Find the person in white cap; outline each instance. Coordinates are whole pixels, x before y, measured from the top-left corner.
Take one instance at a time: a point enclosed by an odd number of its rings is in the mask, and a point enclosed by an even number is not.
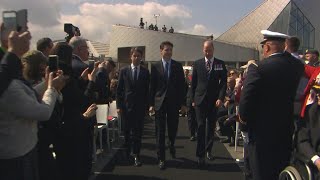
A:
[[[250,64],[247,76],[244,82],[243,90],[241,94],[239,107],[240,111],[240,120],[247,123],[249,136],[248,153],[249,162],[252,175],[252,179],[259,180],[266,180],[277,179],[280,172],[288,165],[290,158],[292,146],[292,136],[294,128],[293,113],[293,103],[300,78],[304,71],[304,65],[289,53],[285,51],[285,41],[289,36],[281,33],[265,30],[261,31],[265,39],[261,42],[262,46],[262,51],[264,59],[256,64]]]

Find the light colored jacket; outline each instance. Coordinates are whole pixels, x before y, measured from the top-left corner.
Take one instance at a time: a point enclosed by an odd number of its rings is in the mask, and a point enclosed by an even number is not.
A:
[[[58,92],[52,88],[47,89],[44,93],[42,100],[42,102],[38,100],[34,90],[29,87],[20,80],[14,79],[6,90],[0,97],[0,159],[9,159],[19,157],[24,155],[33,149],[36,145],[38,140],[37,135],[37,125],[38,121],[44,121],[49,120],[55,105],[56,100],[58,96]]]

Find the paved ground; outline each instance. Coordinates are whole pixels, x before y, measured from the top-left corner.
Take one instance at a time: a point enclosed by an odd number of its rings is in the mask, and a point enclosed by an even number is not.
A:
[[[189,142],[189,133],[187,129],[187,122],[185,118],[180,118],[180,122],[176,144],[177,155],[177,159],[172,159],[168,150],[166,155],[167,159],[166,163],[167,165],[167,169],[163,171],[158,169],[155,150],[154,121],[152,120],[147,121],[145,125],[144,136],[142,142],[142,146],[141,159],[143,163],[142,167],[133,167],[132,163],[128,163],[128,160],[124,158],[124,152],[121,150],[114,150],[110,152],[107,152],[107,155],[101,155],[98,161],[94,166],[94,174],[90,179],[101,180],[123,180],[127,179],[132,180],[138,179],[147,180],[169,180],[173,179],[178,180],[204,180],[208,179],[227,180],[240,180],[244,179],[241,170],[228,151],[232,152],[234,158],[241,157],[242,153],[242,147],[240,147],[236,153],[233,148],[231,148],[217,141],[215,141],[213,150],[216,160],[209,162],[209,167],[205,170],[201,170],[197,168],[195,153],[196,142]],[[229,151],[225,148],[230,148]]]

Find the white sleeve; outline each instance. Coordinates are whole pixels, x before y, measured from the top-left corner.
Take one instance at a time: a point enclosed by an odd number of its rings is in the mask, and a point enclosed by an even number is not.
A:
[[[6,111],[13,115],[19,118],[40,121],[45,121],[49,119],[54,108],[58,93],[55,89],[51,88],[46,90],[44,94],[41,102],[39,102],[35,95],[35,93],[25,85],[18,81],[12,81],[8,89],[4,92],[0,98],[0,106],[3,111]]]

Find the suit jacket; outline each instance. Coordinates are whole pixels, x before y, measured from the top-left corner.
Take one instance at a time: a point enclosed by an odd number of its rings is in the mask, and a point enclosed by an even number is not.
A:
[[[240,111],[240,116],[243,121],[247,122],[250,141],[258,140],[267,146],[281,143],[281,146],[291,146],[293,129],[293,104],[299,81],[304,70],[304,65],[298,60],[286,52],[285,53],[277,54],[264,59],[256,65],[253,64],[249,66],[248,73],[244,83],[239,105]]]
[[[110,86],[109,73],[106,69],[100,67],[96,75],[96,81],[95,81],[97,96],[97,101],[95,101],[99,104],[105,104],[109,103],[109,98],[111,98]]]
[[[73,55],[72,58],[72,67],[73,75],[75,78],[79,78],[83,71],[87,68],[88,68],[88,65],[81,60],[79,56],[75,55]]]
[[[138,77],[138,79],[135,83],[133,79],[131,66],[126,66],[120,70],[119,78],[116,95],[117,108],[120,109],[124,110],[126,112],[133,112],[142,113],[143,116],[148,107],[148,100],[149,82],[150,78],[149,71],[145,68],[141,66],[140,67],[140,71]]]
[[[320,106],[318,106],[317,102],[316,102],[309,106],[308,110],[305,114],[305,124],[298,132],[297,144],[298,152],[305,156],[310,162],[312,157],[319,154],[320,150]]]
[[[206,67],[205,58],[203,58],[196,61],[195,62],[193,67],[192,78],[192,99],[194,103],[195,101],[195,105],[200,105],[207,96],[207,101],[211,103],[210,104],[214,105],[217,99],[224,101],[227,85],[226,87],[227,77],[227,71],[225,65],[223,61],[216,58],[215,57],[212,65],[212,69],[208,76]]]
[[[171,60],[170,74],[168,82],[165,80],[163,64],[161,60],[151,65],[151,71],[150,94],[150,106],[154,106],[156,111],[160,109],[166,96],[170,105],[174,108],[179,109],[183,105],[185,105],[185,100],[186,88],[183,69],[181,64],[174,60]]]

